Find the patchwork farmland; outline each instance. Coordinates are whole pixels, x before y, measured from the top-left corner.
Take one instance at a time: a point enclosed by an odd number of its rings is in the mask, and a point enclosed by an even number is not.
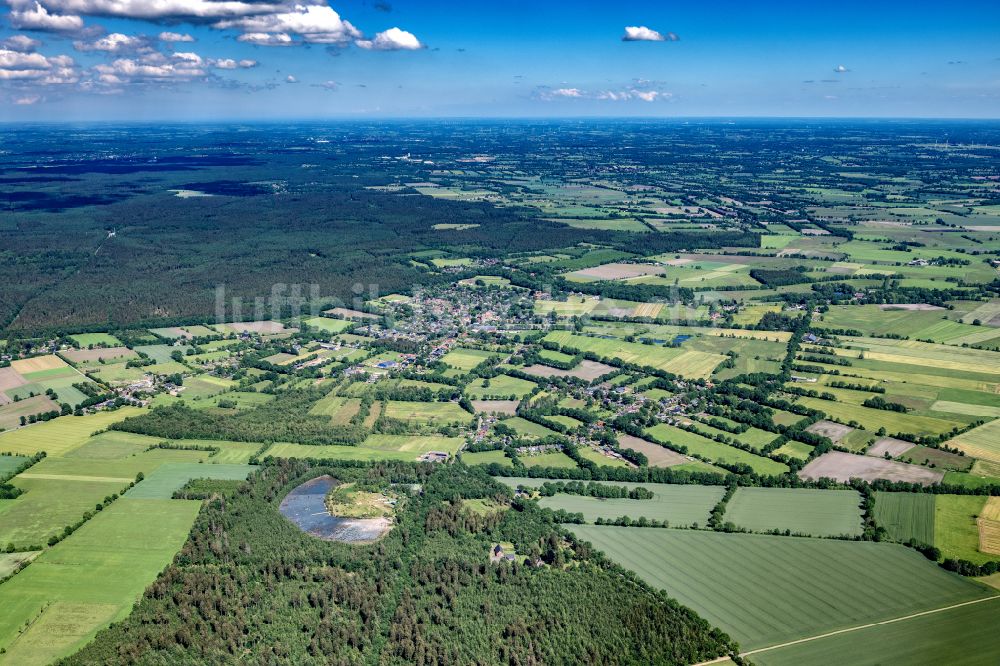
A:
[[[978,664],[1000,664],[1000,214],[996,152],[1000,131],[988,123],[726,122],[613,124],[587,119],[578,123],[398,123],[388,126],[227,128],[158,128],[122,154],[109,150],[117,125],[52,134],[12,125],[5,145],[4,292],[0,336],[0,664],[267,663]],[[602,104],[603,91],[567,87],[534,103]],[[636,85],[614,104],[643,104]],[[75,150],[69,162],[53,158],[52,145]]]

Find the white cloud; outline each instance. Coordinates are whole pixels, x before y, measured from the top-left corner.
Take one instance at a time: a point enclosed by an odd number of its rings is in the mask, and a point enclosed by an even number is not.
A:
[[[39,95],[28,95],[23,97],[17,98],[13,101],[15,105],[23,106],[32,105],[38,103],[43,98]]]
[[[48,60],[44,55],[36,53],[25,53],[3,49],[0,52],[0,68],[11,70],[25,70],[44,69],[49,67]]]
[[[645,91],[635,90],[631,92],[635,97],[643,101],[649,102],[653,102],[659,97],[661,93],[657,91]]]
[[[246,33],[237,37],[238,41],[264,46],[290,46],[295,44],[294,40],[287,34],[283,33]]]
[[[582,91],[576,88],[560,88],[552,91],[552,95],[557,97],[561,97],[578,98],[583,96]]]
[[[196,40],[191,35],[187,34],[166,31],[161,33],[157,36],[160,41],[168,43],[189,42],[193,42]]]
[[[279,2],[247,2],[240,0],[44,0],[45,6],[54,11],[79,15],[89,15],[154,20],[177,19],[190,19],[213,20],[269,13],[277,11],[285,5]],[[34,0],[8,0],[9,4],[16,7],[25,3],[29,4]]]
[[[119,58],[108,64],[98,64],[93,69],[98,75],[98,79],[101,83],[115,85],[132,82],[155,82],[188,81],[207,77],[206,62],[199,54],[187,52],[170,54],[170,58],[160,52],[151,52],[135,58]]]
[[[360,39],[363,35],[350,23],[342,19],[339,14],[327,5],[296,5],[288,11],[262,15],[223,20],[215,23],[214,27],[222,29],[234,28],[243,30],[245,34],[239,37],[240,41],[263,45],[288,45],[292,43],[291,34],[301,38],[304,42],[330,44],[346,44],[353,40]]]
[[[329,80],[319,84],[311,84],[315,87],[323,88],[329,91],[336,91],[339,87],[339,83],[333,80]]]
[[[25,35],[14,35],[0,42],[0,48],[25,53],[29,53],[33,52],[41,45],[40,41],[31,38]]]
[[[103,75],[105,81],[119,83],[129,80],[154,79],[187,79],[200,77],[205,75],[205,71],[197,67],[190,67],[183,63],[174,64],[168,63],[157,65],[143,64],[132,59],[119,59],[108,65],[98,65],[94,68]]]
[[[360,39],[356,41],[357,46],[365,49],[378,50],[418,50],[424,48],[424,45],[420,42],[416,36],[409,32],[394,27],[382,32],[377,33],[372,40]]]
[[[101,51],[111,53],[118,53],[126,51],[132,51],[150,48],[148,39],[140,36],[131,36],[120,33],[112,33],[104,37],[97,39],[92,42],[88,42],[78,41],[74,42],[74,48],[80,51]]]
[[[549,101],[557,99],[590,100],[595,100],[615,102],[639,101],[648,102],[671,98],[672,94],[661,89],[654,89],[648,86],[641,87],[630,86],[616,89],[608,89],[597,91],[590,91],[573,87],[553,89],[545,87],[538,89],[535,94],[539,99]]]
[[[203,62],[202,58],[198,54],[191,52],[177,52],[179,53],[174,53],[172,57],[177,60],[195,65],[199,65]]]
[[[211,67],[219,69],[234,70],[238,68],[252,68],[257,66],[257,61],[247,59],[239,60],[225,58],[223,59],[211,59],[208,61]]]
[[[675,33],[669,32],[664,34],[644,26],[627,26],[622,37],[622,41],[654,41],[658,42],[669,41],[678,41],[679,37]]]
[[[79,80],[79,75],[76,69],[74,60],[70,57],[65,55],[47,56],[37,53],[26,53],[0,48],[0,80],[15,81],[30,81],[43,84],[53,84],[74,83]]]
[[[16,28],[60,32],[70,32],[77,31],[83,28],[83,20],[80,16],[51,14],[48,10],[36,1],[33,6],[29,5],[11,5],[15,8],[10,12],[10,24]]]
[[[292,75],[288,75],[285,80],[288,83],[297,83],[298,79],[294,76]]]
[[[850,71],[850,69],[845,66],[846,65],[841,64],[837,66],[836,66],[833,71],[837,73],[846,73]]]

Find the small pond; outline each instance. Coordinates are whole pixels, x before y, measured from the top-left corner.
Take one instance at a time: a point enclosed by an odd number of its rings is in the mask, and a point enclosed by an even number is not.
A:
[[[377,540],[391,528],[392,522],[385,518],[356,519],[339,517],[330,514],[326,507],[325,497],[337,483],[332,477],[325,475],[310,480],[293,489],[283,500],[279,509],[282,514],[301,529],[311,535],[324,540],[352,543],[367,543]]]

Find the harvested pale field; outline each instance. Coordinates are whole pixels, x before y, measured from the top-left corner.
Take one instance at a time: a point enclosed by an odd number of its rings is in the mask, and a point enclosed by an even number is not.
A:
[[[22,386],[28,382],[15,370],[11,367],[7,367],[3,368],[0,368],[0,391],[4,391]]]
[[[986,520],[995,521],[1000,521],[1000,497],[990,497],[987,501],[980,513],[980,517]]]
[[[962,434],[946,442],[946,445],[960,450],[973,457],[993,462],[1000,463],[1000,419],[996,419]]]
[[[505,415],[515,415],[519,401],[513,400],[473,400],[471,402],[476,412],[504,414]]]
[[[1000,497],[991,497],[984,508],[981,516],[977,521],[979,536],[979,550],[985,553],[993,555],[1000,555]]]
[[[822,420],[807,427],[805,431],[818,435],[828,437],[832,442],[837,443],[852,433],[855,429],[848,426],[830,421]]]
[[[931,411],[971,416],[995,418],[1000,416],[1000,407],[985,405],[979,405],[943,400],[937,400],[930,407]]]
[[[93,361],[98,361],[101,359],[108,360],[122,358],[132,358],[137,356],[136,352],[125,347],[112,347],[108,348],[86,349],[73,350],[62,352],[62,356],[72,363],[81,363]]]
[[[616,280],[633,278],[648,275],[663,275],[666,271],[662,266],[646,264],[631,264],[613,263],[572,272],[568,276],[593,280]]]
[[[61,408],[46,395],[39,395],[14,402],[10,402],[0,407],[0,429],[11,429],[17,427],[20,423],[20,418],[58,410]]]
[[[977,523],[979,538],[979,549],[981,552],[993,555],[1000,555],[1000,521],[996,520],[987,520],[983,518],[978,518]]]
[[[149,329],[150,332],[160,337],[168,339],[187,338],[195,337],[192,334],[179,327],[165,327],[161,328],[157,328]]]
[[[656,467],[669,467],[690,462],[687,457],[670,449],[637,437],[626,434],[618,434],[618,440],[620,447],[634,450],[643,454],[647,457],[649,466]]]
[[[802,479],[817,480],[824,477],[847,483],[852,478],[859,478],[868,481],[883,479],[928,485],[940,483],[945,473],[919,466],[881,459],[870,456],[857,455],[835,451],[831,451],[813,460],[797,473]]]
[[[566,370],[545,365],[537,364],[523,368],[522,372],[532,375],[546,378],[551,377],[560,377],[571,376],[588,381],[592,381],[617,369],[613,367],[599,362],[584,360],[571,370]]]
[[[976,319],[980,320],[983,325],[992,326],[1000,326],[1000,300],[995,299],[981,305],[961,318],[962,323],[972,324]]]
[[[656,318],[664,307],[664,304],[660,303],[644,303],[635,307],[634,311],[632,316],[639,317],[643,317]]]
[[[894,458],[899,456],[913,448],[915,444],[906,441],[888,437],[884,437],[877,440],[869,449],[866,453],[866,455],[877,457],[883,457],[887,453]]]
[[[928,311],[943,310],[946,308],[924,303],[918,303],[914,304],[881,304],[877,306],[882,310],[898,310],[921,311]]]
[[[341,307],[337,307],[324,311],[324,314],[332,315],[338,317],[352,319],[352,318],[371,319],[380,319],[379,315]]]
[[[255,333],[264,335],[268,335],[292,331],[293,329],[287,329],[282,323],[274,321],[254,321],[252,322],[239,322],[223,324],[218,327],[220,328],[229,329],[238,333]]]
[[[10,367],[20,375],[66,367],[67,365],[63,360],[54,355],[49,355],[32,358],[12,361]]]

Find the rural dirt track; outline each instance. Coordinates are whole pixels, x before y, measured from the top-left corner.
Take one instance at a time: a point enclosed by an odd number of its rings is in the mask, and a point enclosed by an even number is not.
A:
[[[961,607],[1000,599],[1000,595],[965,602],[931,610],[916,613],[888,620],[861,625],[806,638],[744,652],[739,655],[744,657],[759,653],[773,650],[807,642],[877,626],[890,624],[918,617],[939,613]],[[715,663],[720,660],[714,660],[705,664]]]

